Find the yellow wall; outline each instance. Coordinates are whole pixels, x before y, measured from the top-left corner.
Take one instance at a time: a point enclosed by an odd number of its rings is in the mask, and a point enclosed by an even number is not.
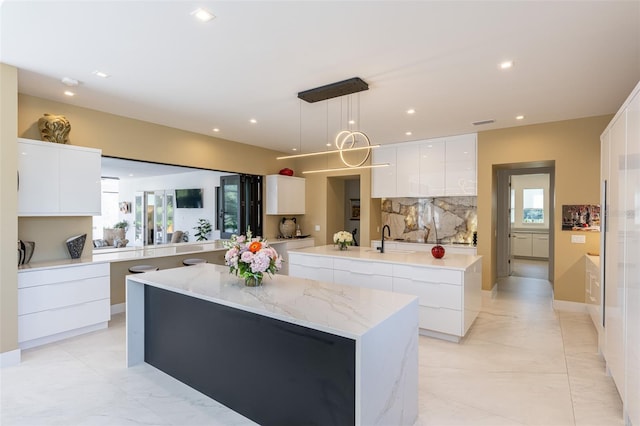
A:
[[[18,238],[17,231],[17,146],[15,139],[17,132],[18,111],[17,104],[17,69],[0,62],[0,210],[0,353],[17,350],[17,248],[16,243]]]
[[[285,164],[275,159],[281,153],[275,151],[198,134],[142,121],[21,94],[18,95],[18,136],[29,139],[40,139],[37,121],[45,113],[65,115],[71,123],[71,131],[69,137],[69,144],[101,149],[103,155],[131,159],[241,173],[263,175],[276,173],[285,166],[291,167],[292,161]],[[266,216],[263,230],[265,235],[278,235],[278,216]],[[91,227],[86,232],[91,236]]]
[[[478,254],[483,255],[483,290],[491,290],[496,282],[496,224],[495,220],[496,198],[496,167],[516,163],[555,162],[554,230],[555,234],[554,251],[555,255],[554,278],[554,299],[584,303],[584,255],[588,252],[598,252],[600,233],[583,233],[586,237],[586,244],[571,244],[570,239],[573,232],[561,231],[562,204],[600,204],[599,178],[600,170],[600,136],[613,116],[602,116],[482,132],[478,136]]]

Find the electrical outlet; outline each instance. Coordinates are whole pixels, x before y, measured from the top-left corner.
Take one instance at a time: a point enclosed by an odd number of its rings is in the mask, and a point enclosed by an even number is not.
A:
[[[320,225],[315,225],[315,231],[318,232],[320,231]]]
[[[584,235],[571,235],[571,243],[578,244],[585,244],[586,242],[586,236]]]
[[[378,225],[377,230],[376,232],[379,233],[380,232],[380,228]]]

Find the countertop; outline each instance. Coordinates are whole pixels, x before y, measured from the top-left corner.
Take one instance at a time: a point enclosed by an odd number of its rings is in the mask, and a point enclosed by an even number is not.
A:
[[[210,264],[200,264],[184,268],[176,268],[128,276],[127,280],[149,285],[250,312],[338,335],[354,339],[362,336],[369,330],[409,304],[417,303],[417,297],[408,295],[315,281],[282,275],[265,276],[262,287],[246,287],[242,279],[230,274],[228,267]]]
[[[32,262],[18,267],[18,272],[48,268],[63,267],[96,263],[106,263],[128,261],[142,259],[156,258],[192,254],[196,255],[203,252],[226,251],[226,249],[223,245],[223,240],[209,240],[198,242],[172,243],[152,246],[131,246],[120,248],[111,248],[94,250],[92,255],[83,257],[79,259],[63,259],[50,261]],[[268,239],[268,243],[278,250],[278,245],[292,241],[299,241],[303,239]]]
[[[393,239],[385,239],[385,244],[392,243],[411,244],[429,246],[433,246],[437,244],[433,241],[425,243],[424,241],[413,240]],[[471,243],[467,243],[457,242],[453,243],[449,242],[450,243],[441,243],[442,246],[447,247],[455,247],[475,249],[476,247]],[[372,242],[370,243],[379,245],[381,242],[381,240],[375,240],[375,239],[370,241]]]
[[[413,252],[405,250],[401,250],[385,249],[385,253],[381,253],[374,248],[364,247],[350,247],[345,251],[340,251],[336,246],[328,245],[295,250],[290,250],[289,254],[295,253],[303,255],[321,256],[325,256],[337,258],[343,258],[373,262],[400,264],[428,267],[436,267],[444,269],[461,270],[465,270],[483,257],[476,255],[454,254],[447,254],[441,259],[435,259],[429,252]]]

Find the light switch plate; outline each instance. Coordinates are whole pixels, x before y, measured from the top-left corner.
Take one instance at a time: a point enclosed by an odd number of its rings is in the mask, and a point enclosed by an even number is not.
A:
[[[316,232],[320,231],[320,225],[315,225],[315,230]]]
[[[586,236],[584,235],[571,235],[571,243],[585,244],[586,242]]]

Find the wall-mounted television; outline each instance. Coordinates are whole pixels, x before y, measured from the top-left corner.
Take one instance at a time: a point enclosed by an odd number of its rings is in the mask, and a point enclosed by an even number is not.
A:
[[[175,189],[176,197],[176,208],[203,208],[203,189]]]

